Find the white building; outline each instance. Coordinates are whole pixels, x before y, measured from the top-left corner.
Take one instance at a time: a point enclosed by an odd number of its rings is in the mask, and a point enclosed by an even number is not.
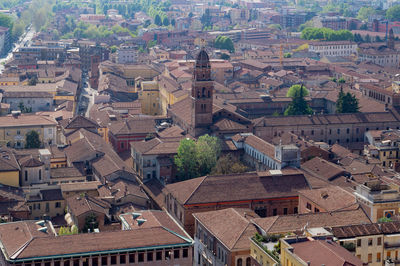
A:
[[[379,50],[373,49],[361,49],[359,53],[359,57],[358,57],[360,61],[366,61],[371,62],[378,65],[386,67],[398,67],[400,62],[400,54],[397,50],[393,50],[386,48],[384,48]]]
[[[117,51],[117,63],[120,64],[134,63],[137,61],[138,55],[138,48],[135,46],[121,46]]]
[[[356,43],[349,41],[338,41],[334,42],[320,42],[310,43],[309,46],[309,52],[314,52],[320,55],[320,57],[326,56],[330,57],[349,56],[353,54],[357,54],[357,50],[358,46],[357,43]]]

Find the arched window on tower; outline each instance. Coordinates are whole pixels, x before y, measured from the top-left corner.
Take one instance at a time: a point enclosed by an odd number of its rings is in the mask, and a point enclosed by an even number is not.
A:
[[[208,90],[208,98],[210,98],[210,90]]]
[[[202,97],[205,97],[205,87],[203,87],[202,90]]]
[[[200,91],[197,91],[197,98],[200,98]]]

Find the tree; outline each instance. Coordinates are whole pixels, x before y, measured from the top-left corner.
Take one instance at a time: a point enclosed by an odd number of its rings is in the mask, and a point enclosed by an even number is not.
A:
[[[174,159],[175,164],[178,170],[178,180],[185,180],[200,176],[209,174],[216,164],[220,154],[221,148],[219,140],[217,137],[213,137],[206,134],[198,138],[197,142],[191,139],[185,139],[181,140],[178,150],[177,154]]]
[[[292,54],[288,52],[289,53],[285,53],[284,55],[284,58],[291,58],[292,56]]]
[[[387,8],[386,14],[386,18],[390,20],[391,21],[396,21],[400,20],[400,5],[395,5],[388,9]]]
[[[228,155],[221,156],[218,160],[215,166],[212,171],[212,174],[221,175],[235,173],[242,173],[247,171],[248,167],[242,163],[239,159],[231,154],[226,154]]]
[[[370,43],[371,42],[371,38],[369,34],[368,33],[365,37],[365,42]]]
[[[297,84],[292,86],[291,86],[288,91],[286,95],[286,97],[290,97],[293,98],[300,93],[301,89],[303,91],[301,92],[303,95],[305,97],[309,95],[309,91],[303,86],[299,84]]]
[[[378,219],[378,223],[383,223],[390,222],[394,221],[390,218],[386,217],[380,217],[382,218]]]
[[[352,33],[348,30],[340,30],[336,31],[329,28],[306,28],[302,30],[301,34],[301,38],[307,40],[317,40],[332,41],[349,40],[353,40],[354,37]]]
[[[225,49],[232,53],[235,51],[234,45],[232,39],[229,38],[229,37],[218,35],[214,42],[214,44],[215,48],[224,49]]]
[[[170,21],[169,21],[168,17],[165,17],[163,20],[163,25],[165,26],[169,26],[170,25]]]
[[[355,113],[359,112],[359,105],[358,100],[355,95],[350,93],[351,92],[344,93],[342,88],[341,87],[336,104],[336,112],[339,113]]]
[[[199,137],[196,143],[196,157],[198,165],[198,172],[200,176],[203,176],[209,174],[214,166],[215,166],[218,158],[220,154],[221,148],[218,138],[210,136],[207,134]]]
[[[342,76],[340,79],[339,77],[338,83],[342,84],[346,82],[346,81]]]
[[[98,228],[99,224],[97,220],[97,216],[93,213],[90,213],[85,219],[85,223],[83,228],[83,232],[88,232],[90,228],[90,232],[93,232],[95,228]]]
[[[71,234],[78,234],[79,232],[78,233],[78,228],[75,224],[71,226]]]
[[[376,10],[372,7],[361,7],[357,15],[357,19],[362,20],[368,20],[368,17],[372,15],[376,14]]]
[[[162,21],[160,15],[157,14],[154,19],[154,22],[157,26],[161,26],[162,25]]]
[[[308,95],[308,90],[302,85],[293,85],[289,90],[287,94],[287,96],[291,97],[292,101],[287,108],[284,113],[285,116],[290,115],[299,115],[312,114],[313,112],[304,98]]]
[[[186,138],[180,141],[180,144],[178,148],[177,154],[174,159],[174,161],[177,167],[179,178],[180,180],[184,180],[193,178],[197,176],[196,148],[196,144],[194,140]]]
[[[110,47],[110,51],[111,53],[115,53],[117,50],[117,46],[114,45]]]
[[[26,134],[26,143],[25,148],[29,149],[36,148],[40,148],[41,144],[40,140],[39,135],[36,131],[32,130]]]
[[[201,22],[204,28],[205,27],[212,27],[211,17],[210,10],[207,8],[201,18]]]

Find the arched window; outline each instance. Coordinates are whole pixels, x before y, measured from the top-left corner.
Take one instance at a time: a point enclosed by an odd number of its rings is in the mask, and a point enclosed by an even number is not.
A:
[[[202,89],[202,97],[205,97],[205,90],[206,90],[204,86]]]
[[[237,266],[242,266],[242,260],[240,257],[237,261]]]
[[[197,98],[200,98],[200,91],[197,91]]]
[[[251,266],[251,261],[250,257],[247,257],[246,260],[246,266]]]
[[[208,98],[210,98],[210,89],[208,92]]]

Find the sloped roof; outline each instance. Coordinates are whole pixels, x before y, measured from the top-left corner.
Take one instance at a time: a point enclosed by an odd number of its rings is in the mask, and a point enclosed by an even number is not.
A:
[[[181,204],[190,204],[211,203],[232,201],[239,200],[246,200],[284,197],[297,196],[300,189],[308,189],[308,184],[303,174],[295,169],[288,168],[282,170],[282,175],[276,176],[267,172],[255,172],[236,174],[209,176],[200,177],[189,180],[167,185],[165,188],[166,192],[170,192]]]
[[[241,209],[229,208],[227,209],[197,213],[193,214],[196,220],[200,223],[216,238],[231,251],[248,250],[250,249],[250,238],[257,232],[256,228],[248,219],[258,217],[251,209]],[[229,221],[229,226],[227,226],[227,221]]]

